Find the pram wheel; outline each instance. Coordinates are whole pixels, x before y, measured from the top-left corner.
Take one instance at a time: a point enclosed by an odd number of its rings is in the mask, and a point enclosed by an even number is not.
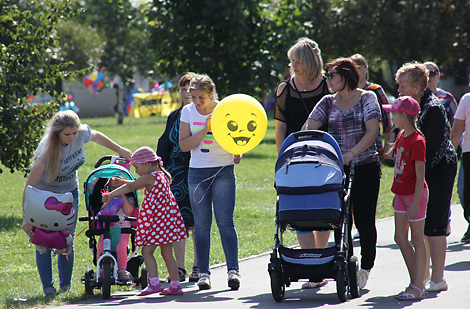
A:
[[[358,283],[358,279],[357,275],[358,269],[358,260],[356,256],[351,256],[348,263],[349,279],[349,287],[350,293],[352,298],[358,298],[360,295],[360,291]]]
[[[339,269],[337,272],[336,276],[337,294],[338,297],[341,302],[345,302],[347,298],[346,279],[345,270],[343,269]]]
[[[275,301],[280,302],[284,299],[285,293],[285,286],[282,280],[281,273],[279,270],[274,270],[270,272],[271,286],[272,295]]]
[[[103,276],[102,295],[103,299],[109,299],[111,290],[112,278],[111,264],[108,260],[103,263]]]
[[[92,269],[88,269],[85,273],[84,280],[85,287],[85,291],[86,295],[93,295],[93,288],[91,284],[94,279],[94,272]]]
[[[148,274],[145,264],[142,268],[141,272],[141,276],[139,281],[140,281],[141,288],[144,289],[148,286]]]

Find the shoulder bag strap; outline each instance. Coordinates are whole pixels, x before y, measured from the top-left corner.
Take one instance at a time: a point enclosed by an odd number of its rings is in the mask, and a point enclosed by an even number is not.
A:
[[[298,90],[295,83],[294,78],[290,79],[292,80],[293,88],[299,96],[303,105],[304,106],[308,116],[310,113],[302,97],[302,96]]]

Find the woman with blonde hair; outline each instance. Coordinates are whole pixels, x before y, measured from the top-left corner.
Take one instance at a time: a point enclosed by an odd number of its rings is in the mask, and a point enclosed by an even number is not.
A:
[[[323,61],[321,55],[321,50],[316,42],[308,38],[300,38],[289,50],[287,54],[290,64],[290,77],[278,85],[276,92],[276,103],[274,119],[276,119],[276,144],[278,152],[284,141],[290,134],[301,130],[303,124],[314,107],[323,96],[330,93],[323,72]],[[313,248],[323,248],[327,247],[330,231],[301,232],[297,231],[297,238],[302,249]],[[302,285],[302,288],[313,288],[323,286],[327,281],[320,282],[307,282]],[[327,125],[320,129],[327,131]]]
[[[443,291],[448,289],[447,283],[444,278],[444,270],[447,244],[446,235],[450,205],[457,167],[457,154],[449,139],[450,129],[447,119],[446,111],[440,101],[427,86],[429,73],[425,65],[417,62],[411,62],[403,65],[396,73],[396,81],[399,85],[398,92],[403,96],[410,96],[420,103],[421,111],[418,116],[417,127],[424,135],[426,142],[426,154],[425,177],[429,190],[429,196],[424,229],[432,266],[431,277],[422,279],[427,282],[426,291]],[[429,273],[429,266],[426,271]]]
[[[43,138],[40,143],[34,156],[35,161],[25,184],[25,190],[28,185],[43,190],[60,193],[72,192],[73,198],[73,207],[78,214],[79,199],[78,194],[78,168],[84,164],[86,158],[84,148],[84,144],[92,141],[113,151],[123,158],[130,160],[132,155],[131,151],[117,144],[101,132],[90,129],[88,125],[82,124],[77,114],[70,110],[58,112],[49,123]],[[56,291],[53,285],[51,249],[42,247],[36,249],[36,262],[45,295],[54,295]],[[70,289],[74,258],[73,242],[67,255],[58,255],[58,266],[61,291],[66,291]],[[33,226],[27,222],[23,222],[23,229],[30,238],[34,235]],[[76,222],[76,216],[75,221],[68,231],[74,237]],[[22,207],[24,207],[24,191],[23,193]]]

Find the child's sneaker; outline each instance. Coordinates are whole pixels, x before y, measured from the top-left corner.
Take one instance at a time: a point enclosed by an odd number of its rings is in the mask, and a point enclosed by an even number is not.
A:
[[[175,287],[171,286],[170,287],[163,290],[160,294],[161,295],[182,295],[183,293],[183,291],[181,285],[179,285]]]
[[[240,278],[239,280],[240,275],[238,271],[239,270],[230,270],[228,273],[228,286],[233,290],[238,290],[240,285]]]
[[[152,294],[162,292],[163,290],[163,288],[160,282],[159,284],[155,285],[149,284],[143,291],[142,289],[141,293],[137,295],[140,296],[144,296]]]
[[[211,285],[210,278],[209,274],[205,273],[201,273],[200,275],[199,273],[199,279],[197,283],[199,290],[206,290],[211,288]]]
[[[121,270],[118,270],[118,281],[123,282],[127,282],[131,281],[130,274],[129,272],[123,269],[119,269]]]

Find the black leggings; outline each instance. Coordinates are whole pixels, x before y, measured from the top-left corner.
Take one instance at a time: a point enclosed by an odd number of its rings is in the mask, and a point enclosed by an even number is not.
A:
[[[354,223],[360,235],[361,257],[361,268],[368,270],[373,268],[376,255],[377,232],[375,222],[378,197],[380,186],[381,169],[379,163],[374,162],[367,164],[354,166],[354,179],[352,185],[351,194],[350,223],[354,216]],[[353,255],[353,245],[351,234],[352,224],[350,224],[348,236],[351,245],[349,249],[350,256]],[[345,172],[349,177],[349,166],[345,166]]]

